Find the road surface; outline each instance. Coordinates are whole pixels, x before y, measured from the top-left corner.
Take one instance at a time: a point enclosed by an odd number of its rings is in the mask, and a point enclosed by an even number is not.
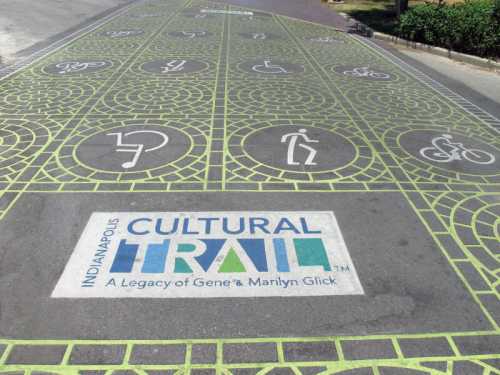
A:
[[[0,256],[0,362],[2,371],[20,372],[157,374],[174,372],[252,374],[494,374],[500,372],[499,236],[500,230],[500,121],[376,44],[328,26],[235,5],[201,1],[155,0],[127,5],[21,64],[2,71],[0,86]]]

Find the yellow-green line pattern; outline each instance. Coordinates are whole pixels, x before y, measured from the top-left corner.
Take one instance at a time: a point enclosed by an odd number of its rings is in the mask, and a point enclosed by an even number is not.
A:
[[[500,152],[500,138],[485,116],[461,106],[460,99],[436,91],[403,66],[356,38],[325,26],[262,13],[252,16],[199,13],[202,8],[237,10],[241,8],[203,1],[157,0],[136,3],[98,27],[0,81],[0,214],[4,221],[24,192],[52,193],[217,191],[358,193],[363,192],[402,192],[490,323],[492,329],[487,332],[311,338],[181,340],[165,341],[32,341],[0,340],[2,372],[79,374],[94,371],[146,374],[168,373],[261,374],[400,374],[394,368],[414,369],[407,374],[500,374],[500,192],[500,170],[482,169],[457,170],[419,158],[407,148],[405,138],[418,131],[474,139],[491,152]],[[83,140],[101,131],[140,124],[173,127],[185,134],[191,144],[186,154],[171,163],[139,172],[114,172],[93,168],[80,161],[76,149]],[[341,167],[319,172],[285,170],[258,161],[243,145],[253,131],[285,125],[297,125],[321,129],[345,138],[354,148],[352,160]],[[144,64],[166,58],[201,61],[203,68],[193,73],[162,76],[148,72]],[[266,58],[302,66],[304,71],[282,77],[255,74],[244,69],[245,62]],[[85,73],[60,76],[51,72],[52,66],[67,61],[102,61],[102,67]],[[391,76],[387,81],[357,79],[340,73],[344,67],[367,66]],[[115,353],[114,363],[77,363],[78,350],[104,344],[102,358]],[[19,351],[55,350],[54,363],[15,363]],[[138,352],[150,350],[173,352],[176,361],[137,363]],[[238,357],[238,345],[257,345],[264,358]],[[368,358],[369,346],[377,344],[388,346],[387,358]],[[183,30],[204,32],[204,36],[187,39],[174,34]],[[263,42],[244,36],[259,31],[270,36]],[[129,36],[109,37],[112,31],[129,31]],[[204,350],[210,351],[205,363],[195,358]]]
[[[169,340],[5,340],[0,342],[3,354],[0,361],[4,372],[41,372],[67,374],[83,374],[92,371],[109,374],[199,374],[303,374],[342,374],[346,375],[373,374],[453,375],[472,374],[492,375],[500,372],[499,366],[500,356],[484,348],[486,343],[498,343],[498,336],[488,333],[470,333],[464,334],[440,333],[424,335],[391,335],[290,338],[236,339]],[[27,355],[45,353],[45,364],[31,363]],[[375,347],[383,350],[382,358],[374,358],[370,351]]]

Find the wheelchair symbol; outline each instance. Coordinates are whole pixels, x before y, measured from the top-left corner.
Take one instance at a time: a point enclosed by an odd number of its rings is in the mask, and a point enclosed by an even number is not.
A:
[[[149,130],[138,130],[125,133],[123,132],[108,133],[106,136],[116,136],[116,152],[127,153],[132,153],[132,160],[122,163],[122,168],[127,169],[134,168],[137,164],[141,156],[145,153],[157,150],[163,147],[168,143],[169,139],[167,135],[159,131]],[[158,145],[148,148],[142,143],[124,143],[124,139],[132,135],[137,135],[140,134],[151,134],[159,136],[160,141]]]
[[[270,74],[286,74],[291,73],[288,71],[280,65],[272,64],[271,60],[264,60],[263,64],[253,65],[252,70],[259,73]]]

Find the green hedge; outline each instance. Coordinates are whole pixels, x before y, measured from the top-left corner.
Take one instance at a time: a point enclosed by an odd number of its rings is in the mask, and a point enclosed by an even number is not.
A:
[[[443,47],[457,51],[481,56],[496,57],[500,56],[500,0],[466,0],[465,2],[449,6],[444,4],[434,4],[428,3],[414,6],[401,16],[399,27],[400,36],[414,41]]]

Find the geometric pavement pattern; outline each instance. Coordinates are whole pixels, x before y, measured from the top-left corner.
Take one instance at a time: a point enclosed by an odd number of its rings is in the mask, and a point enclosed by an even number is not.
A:
[[[450,167],[408,149],[405,138],[417,131],[475,141],[477,147],[500,160],[500,122],[364,39],[325,26],[258,12],[254,16],[202,13],[201,9],[244,10],[236,7],[202,1],[154,0],[135,3],[102,22],[98,27],[82,33],[28,65],[0,79],[0,217],[4,218],[23,192],[63,193],[67,192],[290,191],[335,193],[350,192],[400,192],[405,196],[491,325],[490,332],[423,333],[418,335],[395,334],[352,337],[185,340],[156,341],[0,340],[0,370],[11,373],[132,374],[216,373],[233,374],[375,374],[500,374],[500,169],[497,164],[465,169]],[[173,162],[136,172],[112,172],[85,165],[74,151],[82,141],[100,132],[119,127],[135,126],[139,124],[175,128],[191,142],[187,152]],[[332,169],[313,172],[292,170],[257,160],[244,143],[253,131],[296,124],[311,129],[321,129],[347,141],[354,150],[349,161]],[[261,74],[248,69],[249,63],[262,60],[277,61],[290,68],[290,74],[278,75]],[[154,70],[165,61],[193,60],[192,71],[162,75]],[[75,62],[90,64],[85,71],[59,72]],[[255,32],[270,35],[267,40],[248,38]],[[378,76],[358,73],[366,67],[378,72]],[[374,344],[378,347],[378,358],[370,354]],[[92,362],[82,362],[81,358],[93,358]],[[380,347],[387,347],[382,358]]]

